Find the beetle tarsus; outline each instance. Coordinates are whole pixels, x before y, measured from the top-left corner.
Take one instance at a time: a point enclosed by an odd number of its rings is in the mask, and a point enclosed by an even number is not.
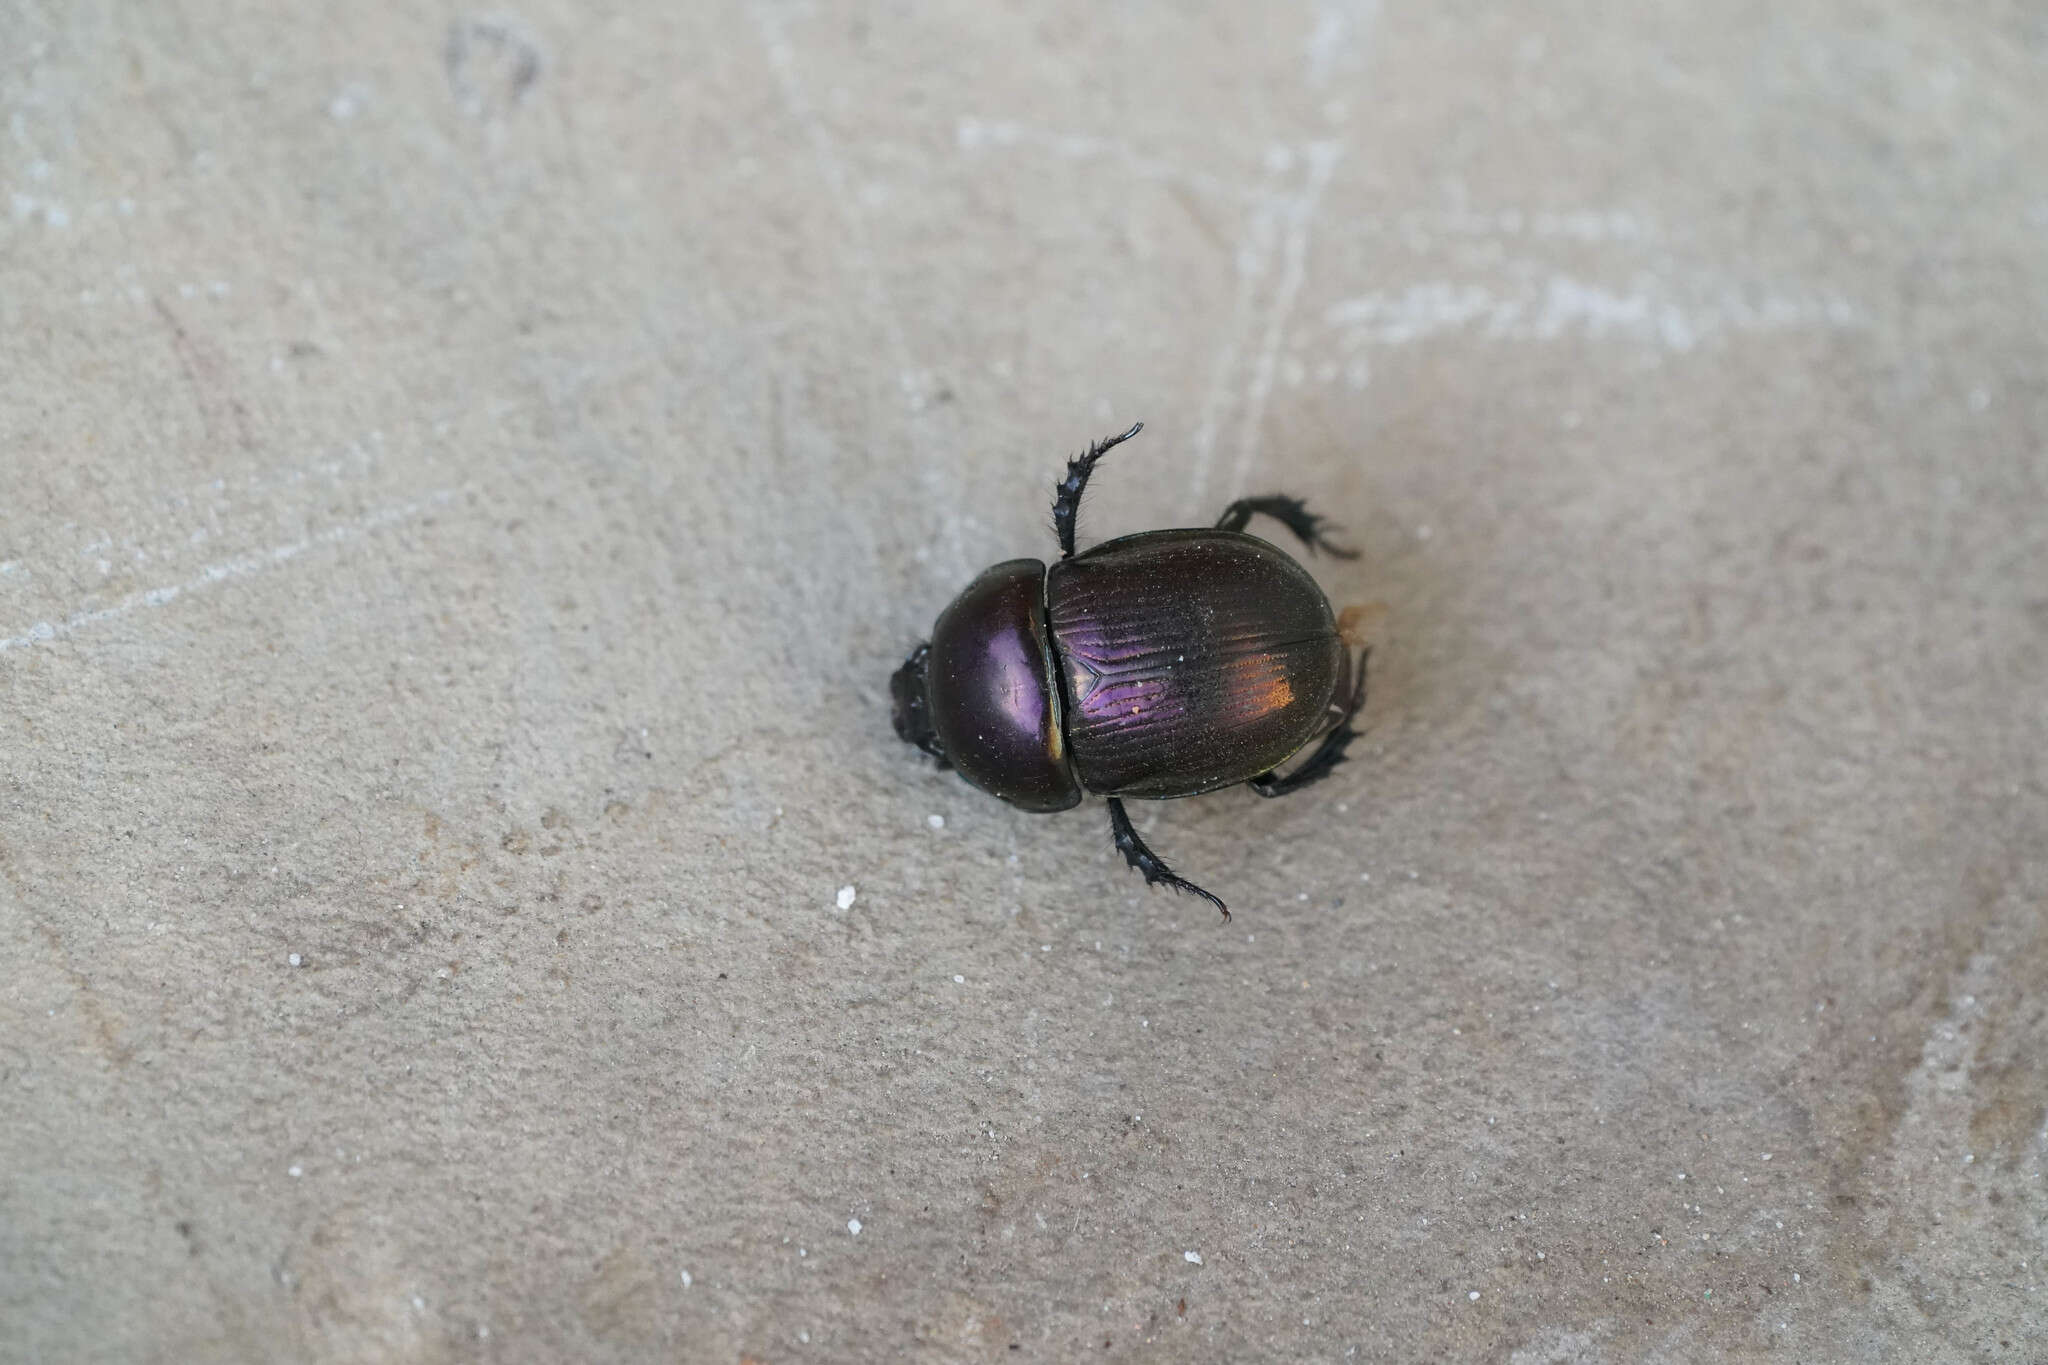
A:
[[[1335,544],[1325,536],[1326,519],[1308,510],[1304,500],[1281,494],[1238,499],[1228,506],[1216,524],[1217,529],[1242,532],[1253,514],[1264,514],[1281,522],[1313,552],[1323,552],[1339,559],[1356,559],[1358,551]]]
[[[1070,460],[1065,477],[1057,484],[1053,515],[1054,527],[1064,558],[1071,558],[1075,553],[1075,536],[1079,503],[1096,461],[1111,449],[1139,433],[1143,427],[1143,422],[1134,422],[1132,426],[1121,434],[1105,438],[1094,443],[1082,454]]]
[[[1135,831],[1120,799],[1106,798],[1111,817],[1113,842],[1131,867],[1141,873],[1148,885],[1164,884],[1177,892],[1191,893],[1214,904],[1227,922],[1232,918],[1227,906],[1215,895],[1175,874],[1158,856],[1149,849]]]
[[[1306,762],[1284,778],[1273,770],[1249,780],[1248,785],[1262,797],[1279,797],[1302,789],[1328,776],[1345,760],[1347,747],[1359,734],[1351,723],[1366,701],[1367,669],[1370,652],[1368,647],[1360,652],[1355,669],[1347,665],[1339,686],[1339,695],[1345,698],[1337,723]]]

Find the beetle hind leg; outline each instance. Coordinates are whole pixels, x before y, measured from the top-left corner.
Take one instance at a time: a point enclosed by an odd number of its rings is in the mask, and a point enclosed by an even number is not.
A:
[[[1254,514],[1264,514],[1281,522],[1313,552],[1321,551],[1339,559],[1356,559],[1359,552],[1333,543],[1325,534],[1326,519],[1308,510],[1304,501],[1287,495],[1275,494],[1239,499],[1230,504],[1216,523],[1216,529],[1241,532]]]
[[[1116,797],[1107,798],[1111,819],[1113,842],[1131,867],[1141,873],[1148,885],[1165,884],[1177,892],[1191,893],[1215,905],[1227,923],[1231,918],[1229,910],[1219,898],[1202,888],[1176,875],[1139,837],[1132,825],[1121,801]]]
[[[1368,647],[1360,652],[1354,669],[1347,658],[1338,686],[1339,709],[1336,724],[1325,736],[1309,759],[1284,777],[1274,770],[1250,779],[1248,785],[1261,796],[1270,798],[1290,794],[1329,776],[1345,760],[1347,746],[1359,735],[1352,723],[1366,701],[1367,669],[1370,651]]]

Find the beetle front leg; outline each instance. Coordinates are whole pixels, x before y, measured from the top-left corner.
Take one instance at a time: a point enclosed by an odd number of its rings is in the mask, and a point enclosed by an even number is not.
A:
[[[1371,650],[1369,646],[1360,652],[1355,670],[1347,663],[1339,681],[1339,695],[1344,699],[1337,723],[1306,762],[1285,777],[1272,770],[1252,779],[1247,784],[1262,797],[1277,797],[1297,791],[1328,776],[1346,758],[1345,749],[1359,735],[1351,722],[1364,705],[1366,698],[1367,666]]]
[[[1070,460],[1066,476],[1056,487],[1053,521],[1063,558],[1071,558],[1075,552],[1075,538],[1079,503],[1096,461],[1111,449],[1142,431],[1143,422],[1135,422],[1129,429],[1119,435],[1108,437],[1094,443],[1082,454]]]
[[[1325,518],[1308,510],[1303,500],[1285,495],[1274,494],[1240,499],[1230,504],[1216,523],[1216,529],[1242,532],[1253,514],[1264,514],[1281,522],[1313,552],[1321,551],[1340,559],[1356,559],[1359,552],[1334,544],[1324,534]]]
[[[1226,922],[1231,919],[1230,912],[1223,902],[1213,894],[1173,873],[1162,860],[1148,848],[1136,833],[1120,799],[1107,798],[1111,819],[1113,841],[1130,866],[1141,873],[1148,885],[1165,884],[1177,892],[1187,892],[1201,897],[1217,907]]]

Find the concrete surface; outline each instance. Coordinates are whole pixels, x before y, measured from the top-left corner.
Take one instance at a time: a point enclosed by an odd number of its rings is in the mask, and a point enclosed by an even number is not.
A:
[[[2048,1360],[2048,767],[2048,17],[2021,3],[990,5],[414,6],[0,1],[0,1356],[10,1361],[1117,1360]],[[1137,416],[1149,429],[1103,467],[1084,534],[1205,520],[1238,491],[1297,490],[1345,525],[1364,558],[1317,567],[1338,602],[1384,602],[1368,738],[1336,781],[1281,803],[1236,792],[1138,811],[1161,853],[1235,902],[1236,923],[1144,887],[1114,859],[1099,805],[1054,819],[1012,813],[932,769],[889,732],[886,675],[975,568],[1049,547],[1048,488],[1066,454]]]

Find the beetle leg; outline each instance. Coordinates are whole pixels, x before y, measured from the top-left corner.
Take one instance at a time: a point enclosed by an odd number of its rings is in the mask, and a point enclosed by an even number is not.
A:
[[[1075,532],[1079,503],[1096,461],[1111,449],[1136,435],[1142,428],[1142,422],[1135,422],[1126,432],[1094,442],[1083,454],[1070,460],[1066,476],[1057,485],[1052,519],[1064,559],[1075,554]]]
[[[1265,514],[1281,522],[1313,552],[1321,551],[1341,559],[1356,559],[1359,552],[1334,544],[1324,534],[1325,518],[1308,510],[1303,500],[1285,495],[1277,494],[1239,499],[1228,506],[1216,524],[1217,529],[1242,532],[1253,514]]]
[[[1222,901],[1213,894],[1173,873],[1162,860],[1145,845],[1132,826],[1121,801],[1113,797],[1107,799],[1111,818],[1113,841],[1130,866],[1140,872],[1148,885],[1165,884],[1177,892],[1188,892],[1207,900],[1218,908],[1226,922],[1231,919],[1230,912]]]
[[[1326,777],[1345,759],[1347,745],[1359,735],[1351,723],[1366,700],[1367,665],[1370,647],[1360,651],[1355,671],[1355,684],[1350,681],[1352,670],[1348,665],[1340,679],[1340,694],[1347,692],[1339,720],[1306,762],[1284,777],[1273,770],[1249,780],[1248,785],[1261,796],[1270,798],[1289,794]]]

